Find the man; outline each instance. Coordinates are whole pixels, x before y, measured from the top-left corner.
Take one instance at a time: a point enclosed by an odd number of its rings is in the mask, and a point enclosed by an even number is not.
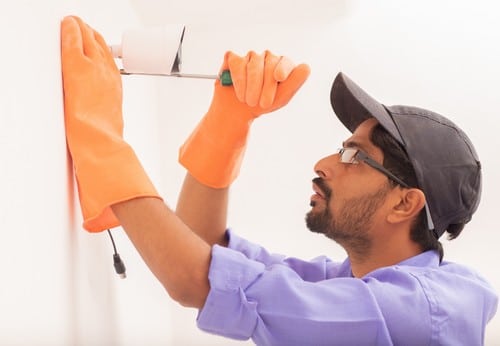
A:
[[[308,227],[336,241],[345,248],[349,258],[341,264],[323,258],[307,261],[269,254],[266,250],[239,237],[225,226],[229,185],[237,177],[251,123],[259,116],[285,106],[308,77],[309,68],[268,52],[261,55],[250,52],[245,58],[227,52],[221,69],[231,71],[233,87],[224,87],[217,81],[210,109],[180,149],[180,161],[188,170],[175,213],[164,204],[129,145],[122,139],[121,92],[120,76],[103,38],[77,17],[66,17],[62,23],[62,61],[67,141],[74,163],[85,229],[98,232],[121,224],[134,245],[173,299],[184,305],[200,309],[197,323],[201,329],[231,338],[252,340],[259,345],[420,345],[424,344],[477,345],[483,343],[485,326],[497,310],[497,297],[488,283],[467,267],[442,261],[442,248],[437,239],[446,231],[456,238],[479,205],[481,186],[481,167],[473,147],[466,135],[446,118],[429,111],[412,107],[381,105],[343,74],[336,76],[331,93],[331,102],[338,117],[352,133],[338,152],[316,163],[311,209],[306,218]]]

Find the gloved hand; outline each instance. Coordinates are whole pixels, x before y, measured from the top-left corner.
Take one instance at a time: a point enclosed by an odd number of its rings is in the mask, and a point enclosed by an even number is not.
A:
[[[255,118],[278,109],[287,104],[309,76],[310,70],[306,64],[295,66],[287,57],[273,55],[270,51],[265,51],[262,56],[250,51],[245,57],[241,57],[231,52],[226,52],[221,70],[230,70],[233,86],[222,86],[220,81],[216,81],[212,101],[208,111],[201,121],[180,149],[179,156],[180,163],[200,182],[210,187],[221,188],[229,186],[232,182],[237,177],[246,146],[247,139],[251,124]]]
[[[107,45],[101,35],[88,26],[80,18],[71,16],[63,19],[61,26],[61,52],[64,99],[65,125],[67,142],[73,161],[78,187],[80,203],[84,220],[84,228],[91,232],[97,232],[120,225],[112,211],[110,205],[141,196],[158,197],[158,194],[143,169],[133,150],[123,139],[122,98],[121,77]]]

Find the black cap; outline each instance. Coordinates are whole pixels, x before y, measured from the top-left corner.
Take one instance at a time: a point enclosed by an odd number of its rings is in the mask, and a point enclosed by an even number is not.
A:
[[[370,96],[344,74],[339,72],[333,83],[330,96],[333,109],[340,121],[352,132],[366,119],[373,117],[404,147],[414,168],[419,186],[426,196],[426,206],[429,227],[438,238],[446,231],[449,225],[469,222],[479,204],[481,193],[481,166],[476,152],[469,138],[460,128],[448,119],[434,112],[412,106],[385,106]]]

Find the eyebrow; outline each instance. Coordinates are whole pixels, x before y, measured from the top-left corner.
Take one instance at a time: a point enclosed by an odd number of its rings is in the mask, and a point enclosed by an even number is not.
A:
[[[354,140],[348,140],[342,142],[342,147],[347,148],[355,148],[360,149],[365,152],[367,152],[366,148],[360,143]]]

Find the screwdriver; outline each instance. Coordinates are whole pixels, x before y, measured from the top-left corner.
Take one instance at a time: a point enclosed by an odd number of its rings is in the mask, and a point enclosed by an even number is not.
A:
[[[216,79],[220,80],[221,84],[224,86],[232,86],[232,80],[231,75],[229,70],[225,70],[219,75],[192,74],[188,74],[177,72],[170,74],[163,74],[141,73],[131,73],[124,71],[126,70],[121,69],[120,72],[123,75],[148,75],[163,76],[176,77],[191,78],[212,79]]]

